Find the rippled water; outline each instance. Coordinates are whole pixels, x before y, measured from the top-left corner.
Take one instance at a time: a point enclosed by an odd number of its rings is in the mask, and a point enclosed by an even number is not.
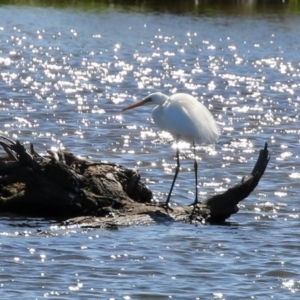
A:
[[[0,8],[0,131],[24,142],[33,142],[40,154],[50,147],[63,147],[74,153],[97,160],[106,160],[119,163],[127,167],[137,167],[158,200],[164,201],[174,172],[174,149],[167,134],[158,132],[151,120],[151,113],[147,107],[120,114],[122,108],[154,91],[167,93],[186,92],[194,95],[210,109],[218,121],[222,134],[215,149],[197,149],[200,182],[199,187],[201,199],[226,189],[251,171],[259,150],[268,142],[272,158],[268,168],[257,189],[240,205],[240,212],[229,219],[228,226],[198,226],[178,224],[123,228],[117,231],[86,230],[75,228],[58,228],[56,221],[7,216],[0,217],[0,294],[2,298],[40,299],[46,297],[54,299],[254,299],[299,299],[300,280],[298,254],[300,248],[299,219],[300,168],[299,163],[300,40],[298,15],[268,15],[253,17],[224,16],[204,17],[128,13],[111,10],[99,13],[64,10],[4,6]],[[187,144],[182,146],[182,166],[172,200],[179,205],[193,202],[193,156]]]

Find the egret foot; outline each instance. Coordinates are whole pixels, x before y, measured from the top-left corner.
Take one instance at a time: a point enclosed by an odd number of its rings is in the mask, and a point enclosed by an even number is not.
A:
[[[165,202],[165,203],[159,205],[159,206],[164,208],[166,211],[167,214],[169,209],[171,211],[172,211],[174,210],[170,207],[169,202]]]
[[[188,206],[193,206],[193,209],[189,217],[190,221],[192,221],[196,213],[196,210],[198,213],[199,209],[198,204],[200,202],[196,201],[190,205]]]

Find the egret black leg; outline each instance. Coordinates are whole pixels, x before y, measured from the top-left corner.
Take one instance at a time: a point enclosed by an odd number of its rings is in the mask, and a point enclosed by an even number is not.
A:
[[[169,205],[169,203],[171,195],[176,179],[179,172],[180,167],[179,150],[179,148],[177,148],[176,155],[177,161],[177,165],[175,171],[175,173],[171,187],[166,201],[165,204],[167,210],[170,209],[172,210]]]
[[[195,145],[193,142],[194,154],[195,158],[194,163],[195,181],[195,200],[193,204],[195,208],[196,204],[197,206],[198,200],[198,165],[196,155]]]
[[[193,219],[197,209],[199,208],[197,207],[198,201],[198,167],[196,155],[195,145],[193,142],[194,154],[195,158],[194,162],[195,180],[195,200],[193,204],[192,202],[193,208],[193,209],[190,216],[190,221],[192,222]]]

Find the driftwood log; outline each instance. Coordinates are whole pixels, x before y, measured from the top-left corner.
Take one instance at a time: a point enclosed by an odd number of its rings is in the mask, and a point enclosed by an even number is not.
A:
[[[62,220],[65,225],[79,225],[83,227],[108,228],[115,228],[119,225],[142,224],[149,224],[155,222],[203,222],[215,223],[223,222],[233,214],[239,212],[238,203],[243,200],[254,190],[265,171],[269,160],[267,145],[261,150],[257,161],[251,173],[239,183],[221,194],[215,195],[198,204],[197,209],[193,211],[193,206],[174,207],[172,211],[166,212],[164,208],[151,202],[152,192],[140,180],[140,176],[136,169],[128,169],[114,163],[95,162],[79,158],[73,154],[65,151],[48,151],[48,155],[42,156],[35,151],[32,144],[29,148],[18,141],[14,141],[4,136],[0,136],[0,144],[5,152],[0,159],[0,213],[13,213],[43,217],[52,217]]]

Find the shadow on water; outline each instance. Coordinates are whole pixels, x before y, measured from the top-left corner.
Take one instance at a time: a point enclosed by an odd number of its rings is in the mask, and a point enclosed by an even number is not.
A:
[[[0,0],[0,6],[5,5],[30,6],[45,7],[50,7],[64,9],[90,10],[101,13],[111,10],[116,10],[143,13],[154,13],[152,12],[178,14],[178,15],[185,14],[199,16],[230,15],[239,15],[243,16],[261,14],[274,14],[283,15],[289,13],[300,13],[300,2],[296,0],[291,0],[287,1],[281,0],[267,0],[263,1],[253,0],[238,0],[234,1],[226,0],[217,0],[213,1],[203,0],[192,0],[188,1],[174,0],[167,0],[163,1],[157,0],[138,1],[134,0],[101,0],[98,1],[92,0],[71,1],[67,0],[51,0],[47,1],[41,0]]]

